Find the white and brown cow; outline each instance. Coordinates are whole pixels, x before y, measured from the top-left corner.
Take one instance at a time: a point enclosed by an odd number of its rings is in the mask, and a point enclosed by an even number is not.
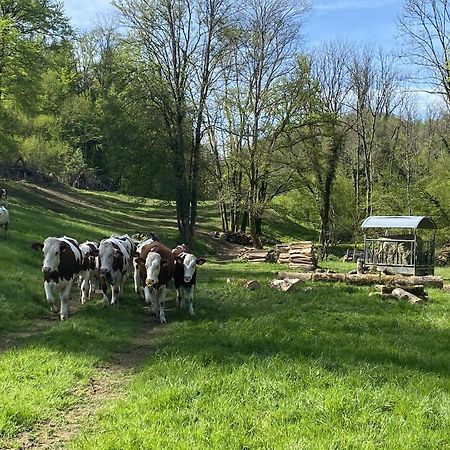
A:
[[[196,265],[202,265],[207,261],[203,258],[197,258],[190,252],[185,244],[182,244],[173,249],[172,252],[175,257],[174,275],[173,278],[177,294],[176,305],[179,308],[185,306],[185,298],[187,300],[189,315],[194,316],[193,302],[194,291],[196,283]]]
[[[122,237],[114,236],[110,238],[104,239],[100,242],[98,251],[100,270],[100,287],[103,292],[103,299],[105,304],[116,304],[121,296],[123,289],[123,283],[126,276],[129,271],[132,252],[132,242]],[[109,285],[111,288],[111,301],[109,301],[107,292]],[[96,255],[96,251],[91,254]]]
[[[170,249],[157,241],[144,245],[141,249],[139,256],[135,260],[138,266],[138,269],[141,275],[145,280],[144,294],[146,302],[150,304],[152,311],[155,312],[157,317],[161,323],[166,323],[165,313],[164,309],[167,284],[173,276],[174,268],[174,256]]]
[[[51,310],[57,313],[58,309],[55,304],[54,291],[60,296],[60,316],[61,320],[67,319],[69,315],[69,298],[72,285],[74,280],[79,273],[81,264],[81,252],[77,240],[65,236],[60,238],[54,237],[49,237],[42,243],[35,243],[31,245],[34,250],[43,250],[43,262],[42,269],[44,276],[44,288],[47,301],[51,304]]]
[[[135,292],[145,299],[144,290],[146,277],[146,273],[140,270],[138,262],[133,258],[134,274],[134,282]],[[144,246],[145,246],[159,240],[154,236],[152,236],[137,245],[135,253],[135,256],[139,256]]]
[[[79,274],[80,288],[80,295],[81,303],[85,304],[86,300],[91,298],[95,286],[94,285],[99,278],[99,265],[98,256],[99,243],[92,241],[86,241],[79,245],[82,255],[81,269]]]

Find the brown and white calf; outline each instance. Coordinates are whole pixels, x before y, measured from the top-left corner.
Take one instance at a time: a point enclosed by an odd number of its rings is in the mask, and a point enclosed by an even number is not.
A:
[[[142,246],[139,257],[135,258],[140,274],[145,280],[144,294],[146,302],[150,304],[152,311],[155,312],[157,317],[161,323],[166,323],[165,313],[164,309],[167,284],[173,277],[174,269],[174,256],[170,249],[159,242],[153,242]]]
[[[57,312],[58,308],[55,304],[54,292],[58,293],[60,300],[60,316],[61,320],[67,319],[69,315],[69,298],[72,285],[80,270],[82,257],[78,242],[74,239],[65,236],[60,238],[54,237],[49,237],[42,243],[35,243],[31,245],[34,250],[43,250],[43,262],[42,269],[44,276],[44,288],[47,301],[51,304],[52,311]]]
[[[189,315],[194,316],[193,302],[194,291],[196,283],[196,266],[204,264],[207,261],[203,258],[197,258],[190,252],[185,244],[181,244],[171,251],[175,257],[174,275],[173,278],[177,294],[176,305],[179,308],[185,306],[185,298],[187,300]]]
[[[141,271],[137,261],[133,258],[134,274],[134,282],[135,292],[145,299],[144,291],[146,275],[142,269]],[[147,245],[157,241],[154,237],[150,237],[137,245],[135,253],[139,256],[141,252],[143,247]]]
[[[80,295],[81,303],[85,304],[86,300],[91,298],[94,288],[94,284],[99,278],[99,265],[98,256],[99,243],[92,241],[86,241],[79,245],[82,255],[81,269],[79,274],[80,288]]]
[[[103,300],[105,304],[116,304],[123,292],[123,283],[126,276],[129,271],[132,248],[131,240],[123,239],[123,236],[114,236],[110,238],[104,239],[100,242],[98,251],[100,270],[100,287],[103,292]],[[108,286],[111,286],[111,300],[110,302],[107,294]],[[98,252],[92,252],[94,256]]]

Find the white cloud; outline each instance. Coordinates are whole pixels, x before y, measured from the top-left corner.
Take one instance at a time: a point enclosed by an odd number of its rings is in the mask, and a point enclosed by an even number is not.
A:
[[[336,10],[359,9],[363,9],[376,8],[390,5],[394,6],[394,5],[398,4],[398,0],[317,0],[313,2],[313,9],[323,12],[331,11]]]

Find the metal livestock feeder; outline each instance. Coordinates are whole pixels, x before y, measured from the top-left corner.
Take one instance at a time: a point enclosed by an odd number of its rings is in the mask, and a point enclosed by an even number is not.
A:
[[[371,268],[375,268],[380,271],[385,271],[405,275],[434,275],[435,259],[435,243],[436,225],[432,219],[424,216],[369,216],[363,222],[361,226],[364,232],[364,263]]]

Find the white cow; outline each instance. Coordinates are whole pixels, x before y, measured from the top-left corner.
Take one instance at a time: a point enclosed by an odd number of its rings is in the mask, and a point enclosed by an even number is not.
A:
[[[103,292],[103,299],[105,304],[116,304],[121,296],[123,289],[123,283],[131,264],[131,256],[133,249],[132,241],[125,238],[114,236],[110,238],[104,239],[100,242],[98,253],[100,265],[100,286]],[[108,284],[111,288],[111,301],[109,301],[107,293]]]
[[[80,285],[80,295],[81,303],[85,304],[86,300],[91,298],[94,288],[94,282],[99,279],[99,263],[97,253],[98,255],[99,243],[92,241],[86,241],[79,245],[82,255],[82,260],[81,269],[79,277]]]
[[[74,239],[65,236],[60,238],[53,237],[49,237],[42,243],[35,243],[31,245],[34,250],[43,250],[43,262],[42,269],[44,276],[44,288],[47,301],[51,304],[51,310],[57,313],[58,309],[55,304],[54,291],[59,295],[61,304],[60,311],[60,316],[61,320],[67,319],[69,315],[69,298],[72,285],[74,280],[80,271],[81,261],[81,252],[78,245],[78,242]]]
[[[0,206],[0,227],[4,227],[5,231],[5,236],[9,227],[9,213],[7,208],[3,206]]]

